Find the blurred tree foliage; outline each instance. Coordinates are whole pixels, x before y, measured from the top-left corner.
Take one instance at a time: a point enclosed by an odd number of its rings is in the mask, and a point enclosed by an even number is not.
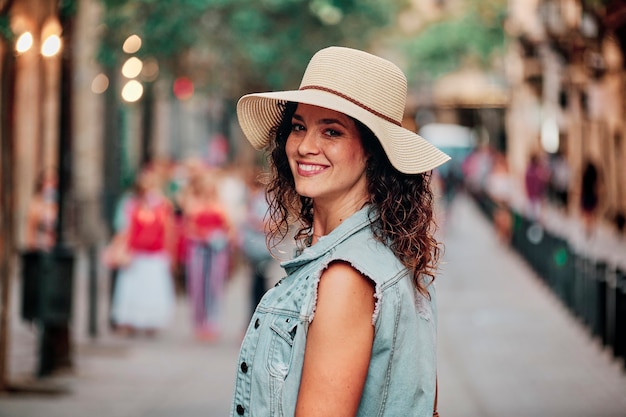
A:
[[[104,30],[99,57],[100,63],[113,69],[124,59],[121,47],[127,36],[136,33],[143,39],[142,48],[137,54],[141,58],[153,57],[157,60],[162,72],[170,76],[185,75],[193,79],[197,88],[220,93],[226,97],[236,97],[245,92],[281,88],[296,88],[305,66],[313,53],[324,46],[339,45],[365,48],[373,34],[393,22],[398,11],[406,4],[406,0],[257,0],[101,0],[104,7]]]
[[[427,26],[416,36],[400,42],[402,48],[407,57],[409,74],[416,74],[416,79],[409,79],[409,83],[429,82],[447,73],[457,70],[464,64],[471,62],[488,70],[494,63],[494,58],[504,52],[506,37],[504,27],[507,9],[507,0],[467,0],[463,8],[456,8],[451,12],[443,16],[440,20],[432,22]]]
[[[13,39],[14,38],[14,34],[11,29],[10,24],[10,18],[8,14],[0,14],[0,40],[5,41],[9,41]]]
[[[13,0],[8,0],[4,1],[0,1],[0,42],[5,41],[10,41],[14,39],[14,34],[10,26],[10,17],[9,12],[13,4]]]

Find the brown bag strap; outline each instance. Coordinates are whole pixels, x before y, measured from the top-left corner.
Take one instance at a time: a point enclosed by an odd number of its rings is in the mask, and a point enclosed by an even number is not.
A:
[[[434,406],[433,417],[439,417],[439,414],[437,409],[438,397],[438,380],[436,380],[436,388],[435,393]]]

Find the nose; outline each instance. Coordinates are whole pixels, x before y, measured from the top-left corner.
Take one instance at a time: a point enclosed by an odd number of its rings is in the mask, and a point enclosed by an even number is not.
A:
[[[298,146],[298,150],[299,154],[304,155],[311,154],[315,154],[319,152],[319,148],[317,138],[314,131],[309,130],[302,136]]]

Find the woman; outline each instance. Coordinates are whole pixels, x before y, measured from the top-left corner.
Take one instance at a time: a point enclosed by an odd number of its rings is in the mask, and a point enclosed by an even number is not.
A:
[[[169,322],[175,306],[175,298],[171,270],[173,227],[173,212],[171,203],[161,192],[155,170],[146,167],[139,175],[136,181],[134,194],[127,199],[123,207],[125,220],[121,230],[114,237],[115,243],[126,245],[129,256],[128,264],[121,267],[115,283],[112,305],[112,319],[116,323],[118,335],[131,336],[143,331],[147,336],[153,336]]]
[[[184,215],[183,227],[187,242],[186,267],[187,288],[191,305],[193,326],[196,339],[203,341],[212,341],[218,338],[221,331],[220,317],[225,285],[229,272],[229,254],[231,235],[231,228],[227,214],[218,198],[215,177],[218,173],[202,170],[191,178],[186,192],[181,200],[181,205]]]
[[[268,190],[270,209],[269,239],[273,246],[287,235],[293,223],[297,221],[295,238],[299,248],[296,257],[281,264],[288,275],[263,297],[254,314],[242,344],[231,414],[257,416],[432,416],[436,389],[436,328],[432,282],[439,253],[438,245],[433,235],[433,197],[430,187],[430,171],[450,158],[414,133],[400,126],[406,102],[406,78],[400,69],[390,62],[361,51],[334,46],[317,52],[310,62],[298,91],[251,94],[241,98],[238,104],[238,120],[248,140],[258,149],[269,147],[271,175]]]

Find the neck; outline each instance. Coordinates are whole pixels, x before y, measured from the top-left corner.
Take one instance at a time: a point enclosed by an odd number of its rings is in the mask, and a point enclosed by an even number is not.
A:
[[[330,233],[346,219],[358,211],[366,205],[369,199],[365,197],[357,201],[352,202],[348,204],[338,205],[330,207],[314,203],[313,208],[314,217],[313,222],[313,243],[319,238]]]

